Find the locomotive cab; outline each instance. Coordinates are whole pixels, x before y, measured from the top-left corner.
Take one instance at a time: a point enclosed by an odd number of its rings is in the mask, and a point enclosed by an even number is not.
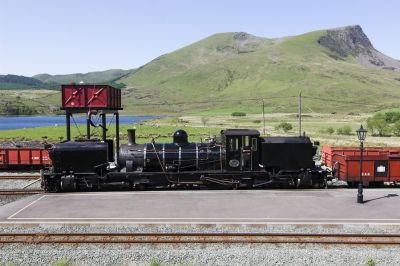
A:
[[[260,134],[257,130],[247,129],[228,129],[222,132],[224,137],[226,145],[226,167],[228,171],[253,171],[259,169],[259,156]]]

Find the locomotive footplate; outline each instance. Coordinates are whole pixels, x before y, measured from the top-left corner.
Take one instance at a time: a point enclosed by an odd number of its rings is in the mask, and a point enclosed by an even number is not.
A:
[[[257,184],[264,183],[270,181],[271,179],[266,172],[256,172],[252,171],[240,172],[223,172],[207,171],[197,172],[133,172],[125,173],[117,172],[108,174],[104,182],[125,182],[134,187],[142,186],[144,185],[148,187],[174,187],[185,186],[185,187],[206,185],[207,186],[213,186],[211,185],[238,188],[241,187],[250,187],[257,186]]]
[[[110,183],[121,182],[125,182],[134,187],[144,186],[149,187],[175,187],[184,186],[188,187],[193,186],[217,186],[239,188],[253,188],[276,187],[299,187],[305,182],[311,182],[310,185],[314,184],[319,185],[313,187],[323,187],[325,184],[324,175],[314,172],[287,173],[282,175],[273,175],[264,171],[241,171],[243,172],[231,171],[218,172],[212,171],[205,171],[199,172],[131,172],[127,173],[117,172],[108,174],[104,181]],[[307,177],[307,180],[299,180],[303,177]]]

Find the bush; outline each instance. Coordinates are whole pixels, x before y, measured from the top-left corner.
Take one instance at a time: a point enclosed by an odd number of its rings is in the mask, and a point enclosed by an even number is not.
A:
[[[259,124],[260,122],[261,124],[261,120],[253,120],[253,123]]]
[[[392,130],[393,134],[396,136],[400,136],[400,121],[398,121],[393,125]]]
[[[289,131],[293,128],[292,124],[286,122],[282,122],[275,127],[276,130],[280,130],[280,129],[284,131],[285,133]]]
[[[391,123],[397,123],[395,122],[400,121],[400,112],[392,112],[394,111],[385,113],[385,118],[386,122]]]
[[[71,264],[70,260],[65,259],[61,259],[56,261],[53,263],[53,266],[70,266]]]
[[[367,261],[366,266],[375,266],[376,265],[376,261],[373,259],[371,258]]]
[[[234,112],[230,115],[232,116],[236,116],[239,117],[246,116],[246,113],[242,112]]]
[[[207,117],[203,117],[205,116],[201,117],[201,121],[204,127],[206,127],[207,122],[208,124],[209,118]]]
[[[350,126],[346,125],[347,126],[343,126],[337,129],[337,134],[340,135],[351,135],[351,132],[352,130]]]
[[[155,259],[152,259],[150,262],[150,266],[161,266],[162,265],[160,261]]]
[[[329,127],[326,129],[326,133],[329,133],[327,134],[332,135],[335,131],[333,127]]]
[[[367,127],[371,132],[373,135],[376,131],[377,132],[379,136],[383,136],[388,133],[389,127],[389,123],[386,119],[386,115],[382,113],[378,113],[374,115],[374,116],[367,119]]]

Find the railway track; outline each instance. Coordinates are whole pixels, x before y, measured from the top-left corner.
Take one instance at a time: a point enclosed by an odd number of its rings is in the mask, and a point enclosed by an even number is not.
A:
[[[39,175],[0,175],[0,180],[33,180],[41,178],[41,176]]]
[[[30,244],[186,244],[190,243],[199,244],[208,244],[212,243],[219,244],[281,244],[285,243],[298,244],[348,245],[400,245],[400,234],[393,235],[377,234],[290,234],[236,233],[9,233],[5,234],[0,234],[0,244],[13,244],[17,243]]]
[[[44,191],[40,189],[14,189],[12,190],[0,190],[0,196],[4,196],[19,195],[30,195],[44,193]]]

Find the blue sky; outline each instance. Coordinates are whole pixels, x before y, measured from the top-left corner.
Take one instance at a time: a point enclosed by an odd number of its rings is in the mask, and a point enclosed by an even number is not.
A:
[[[182,0],[150,0],[144,1],[113,0],[106,1],[96,0],[30,0],[1,0],[0,5],[0,74],[17,74],[29,76],[40,73],[60,74],[95,71],[116,68],[128,69],[137,67],[162,54],[167,53],[218,32],[244,31],[261,37],[279,37],[304,33],[310,31],[357,24],[361,25],[367,35],[378,50],[396,59],[400,59],[400,1],[345,0],[325,1],[310,0],[296,1],[283,0],[279,1],[231,0],[227,1],[207,0],[196,1]]]

